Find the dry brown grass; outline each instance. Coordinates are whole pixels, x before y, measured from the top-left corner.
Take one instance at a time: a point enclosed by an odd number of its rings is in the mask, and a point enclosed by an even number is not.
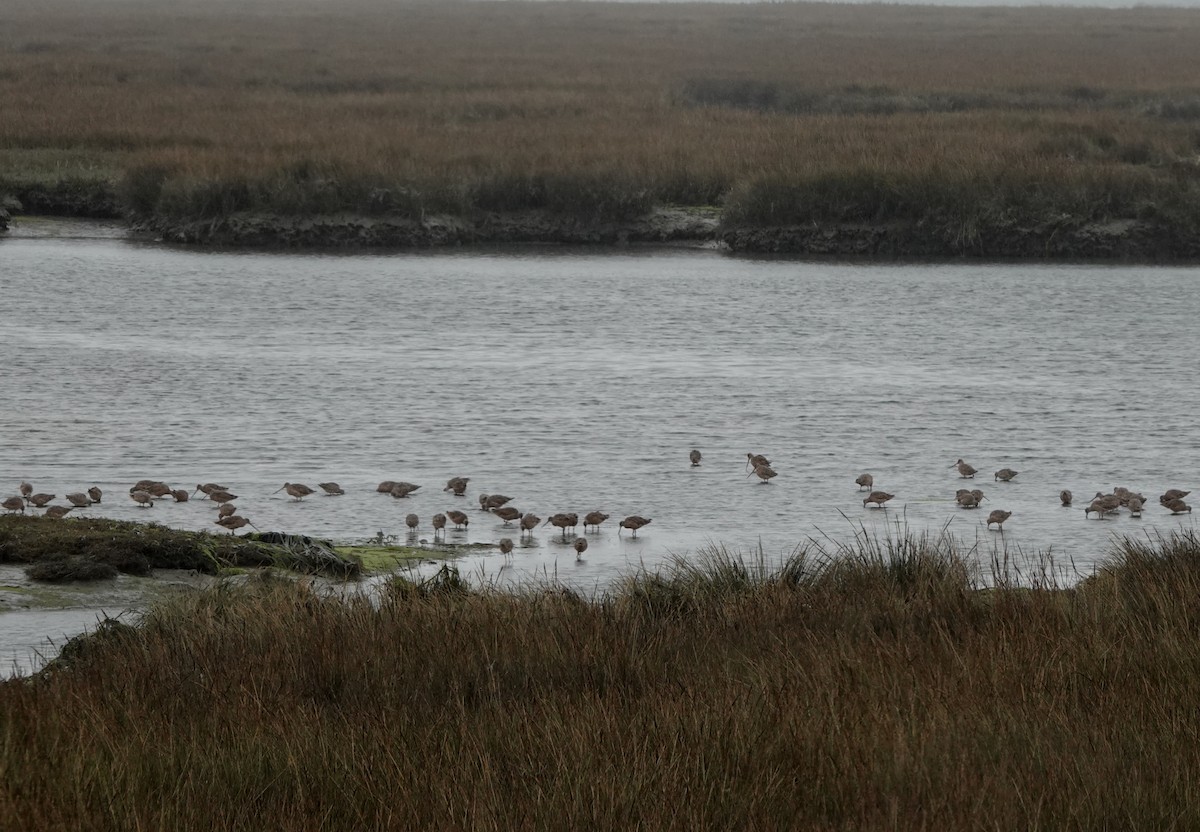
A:
[[[759,183],[807,183],[871,177],[887,185],[896,177],[931,183],[966,181],[981,198],[996,180],[1059,191],[1118,184],[1150,201],[1192,201],[1200,139],[1200,13],[1184,10],[963,9],[887,6],[543,3],[219,2],[137,0],[8,2],[0,44],[0,175],[10,180],[118,176],[132,168],[161,165],[170,175],[165,199],[153,188],[140,199],[168,214],[197,216],[245,206],[299,212],[364,209],[373,190],[406,186],[421,196],[380,210],[403,212],[591,204],[599,187],[660,202],[713,203],[737,187],[745,219],[773,219],[746,197]],[[744,107],[764,99],[728,94],[732,81],[771,91],[767,110]],[[336,183],[314,198],[310,179]]]
[[[450,572],[422,585],[397,582],[382,603],[326,599],[287,581],[216,590],[161,607],[136,629],[114,624],[69,648],[57,666],[39,677],[0,685],[0,826],[14,828],[332,829],[336,828],[947,829],[1187,829],[1200,824],[1200,616],[1200,541],[1188,536],[1125,545],[1102,575],[1077,589],[979,588],[970,566],[943,540],[857,541],[835,555],[802,551],[776,571],[718,552],[662,576],[640,575],[600,600],[548,588],[513,594],[468,591]]]

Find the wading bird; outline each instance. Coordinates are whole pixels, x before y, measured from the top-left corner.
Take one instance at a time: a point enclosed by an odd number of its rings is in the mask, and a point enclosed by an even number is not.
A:
[[[219,505],[225,504],[237,499],[237,495],[233,495],[227,491],[219,490],[215,490],[207,493],[208,499],[213,502]]]
[[[33,486],[28,482],[24,481],[19,484],[19,493],[22,498],[27,498],[31,496],[33,492]]]
[[[514,547],[513,541],[509,538],[503,538],[498,542],[498,547],[501,554],[506,557],[510,557]]]
[[[769,480],[777,476],[777,472],[767,465],[759,465],[754,468],[752,474],[758,476],[762,484],[769,484]]]
[[[494,494],[490,495],[481,495],[481,504],[485,510],[491,510],[502,507],[512,500],[512,498],[501,494]]]
[[[987,519],[987,527],[990,528],[994,523],[1000,531],[1003,531],[1003,523],[1011,516],[1011,512],[998,509],[991,511]]]
[[[1132,517],[1141,517],[1143,509],[1144,502],[1140,497],[1130,497],[1127,503],[1128,508]]]
[[[492,513],[501,518],[504,522],[504,526],[508,526],[510,522],[521,517],[522,513],[520,510],[510,506],[502,506],[498,508],[492,509]]]
[[[235,533],[237,529],[239,529],[247,525],[253,526],[248,519],[243,516],[237,515],[228,515],[230,516],[218,517],[214,522],[219,525],[230,530],[231,534]]]
[[[16,512],[24,513],[25,507],[25,500],[20,496],[13,496],[4,499],[0,504],[6,511],[15,513]]]
[[[883,491],[872,491],[864,498],[863,503],[864,509],[870,503],[874,503],[878,508],[883,508],[885,503],[893,498],[896,495]]]
[[[1169,489],[1159,498],[1160,504],[1166,505],[1167,502],[1178,499],[1180,500],[1184,497],[1190,494],[1190,491],[1175,489]]]
[[[87,493],[92,501],[97,504],[101,504],[102,493],[103,493],[99,487],[94,486],[89,488]]]
[[[92,501],[86,494],[79,492],[65,494],[65,498],[75,507],[85,507],[90,505]]]
[[[1191,507],[1184,502],[1182,498],[1176,498],[1163,503],[1163,506],[1169,510],[1172,514],[1191,513]]]
[[[219,484],[211,483],[198,484],[195,491],[202,492],[208,495],[218,491],[228,492],[228,487]],[[139,490],[144,490],[138,486],[148,485],[152,481],[141,481],[134,487]]]
[[[977,470],[960,458],[957,462],[949,467],[953,468],[956,466],[961,478],[973,478],[977,472]]]
[[[523,538],[526,532],[532,537],[533,532],[541,521],[541,518],[532,513],[526,513],[521,519],[519,524]]]
[[[469,517],[463,512],[455,510],[448,510],[446,513],[447,518],[454,523],[456,529],[463,529],[469,526]]]
[[[452,477],[447,482],[444,492],[452,492],[454,496],[464,496],[467,485],[470,481],[470,477]]]
[[[42,508],[49,504],[51,500],[55,499],[56,495],[43,493],[39,493],[33,495],[28,498],[28,502],[36,508]]]
[[[1071,506],[1073,500],[1073,496],[1071,490],[1063,489],[1059,495],[1062,506],[1067,507]]]
[[[858,486],[860,491],[864,489],[871,490],[873,487],[874,482],[873,477],[870,473],[863,473],[857,477],[855,481]]]
[[[646,518],[635,515],[631,515],[620,521],[618,533],[620,536],[620,529],[625,528],[630,529],[635,539],[638,530],[652,522],[651,518]]]
[[[691,463],[691,467],[698,467],[701,465],[702,455],[698,449],[694,449],[690,451],[689,458]]]
[[[1018,472],[1009,468],[1003,468],[995,472],[994,476],[994,480],[997,481],[1009,482],[1018,475]]]
[[[328,482],[326,483],[319,483],[318,485],[327,495],[332,496],[344,495],[345,492],[339,484],[335,482]]]
[[[588,547],[588,542],[585,538],[579,537],[574,542],[573,546],[577,556],[577,561],[582,560],[583,555]]]
[[[431,524],[434,530],[434,539],[438,539],[439,531],[444,537],[444,532],[447,519],[445,514],[437,513],[431,518]]]
[[[402,481],[393,482],[389,492],[393,498],[401,499],[406,498],[415,491],[420,489],[420,485]]]
[[[301,501],[304,497],[314,493],[314,489],[303,484],[299,484],[285,483],[281,488],[272,493],[277,493],[283,490],[297,501]]]
[[[578,516],[574,513],[559,513],[551,516],[545,523],[561,529],[563,534],[563,540],[566,541],[566,532],[567,528],[574,529],[578,524]]]
[[[770,460],[761,454],[747,453],[747,469],[751,469],[761,465],[770,466]]]
[[[584,520],[585,534],[589,527],[595,527],[598,532],[602,523],[608,519],[610,515],[597,511],[592,511],[585,515]]]
[[[236,513],[237,507],[231,503],[225,503],[218,506],[218,517],[225,517],[230,516]]]
[[[415,534],[417,528],[419,524],[419,520],[418,515],[414,513],[406,514],[405,521],[406,525],[410,532],[410,534]]]
[[[132,500],[140,506],[148,508],[153,507],[154,502],[153,497],[150,493],[146,491],[139,490],[131,493],[130,496]]]
[[[68,506],[49,506],[43,515],[52,519],[61,519],[74,509]]]
[[[395,481],[386,480],[379,483],[376,489],[378,493],[390,493],[394,485],[396,485]]]
[[[171,492],[171,495],[176,503],[188,502],[190,498],[190,494],[183,489],[176,489]]]

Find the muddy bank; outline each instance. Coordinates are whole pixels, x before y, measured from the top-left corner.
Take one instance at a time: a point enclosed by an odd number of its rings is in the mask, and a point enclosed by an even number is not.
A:
[[[469,219],[446,216],[430,217],[420,220],[383,217],[325,216],[308,218],[243,214],[207,221],[181,221],[152,220],[135,224],[134,230],[170,243],[266,248],[425,248],[464,245],[519,243],[596,244],[703,242],[716,240],[718,208],[687,209],[663,208],[636,219],[611,221],[535,212],[485,215]]]
[[[964,229],[956,234],[915,223],[816,225],[804,227],[724,228],[719,232],[719,240],[733,252],[829,256],[855,256],[885,258],[1075,260],[1106,260],[1147,262],[1200,261],[1200,227],[1182,228],[1152,221],[1118,219],[1104,222],[1082,223],[1065,220],[1061,222]]]
[[[12,216],[23,215],[88,218],[93,219],[121,219],[125,214],[119,198],[112,184],[104,181],[74,180],[65,180],[56,182],[0,183],[0,230],[6,227]]]

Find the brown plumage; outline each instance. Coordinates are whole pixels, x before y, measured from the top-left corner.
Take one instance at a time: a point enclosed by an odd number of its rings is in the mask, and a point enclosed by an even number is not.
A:
[[[149,484],[146,488],[142,489],[146,491],[156,498],[160,498],[170,496],[172,489],[166,482],[157,481]]]
[[[997,481],[1009,482],[1018,475],[1018,472],[1009,468],[1004,468],[995,472],[994,476],[994,480]]]
[[[65,494],[65,499],[75,507],[85,507],[91,505],[91,500],[85,493],[79,492]]]
[[[232,500],[237,499],[237,495],[233,495],[227,491],[219,490],[215,490],[207,493],[208,499],[213,502],[217,503],[219,505],[231,502]]]
[[[585,538],[579,537],[574,542],[573,546],[577,556],[577,560],[581,560],[584,553],[588,547],[588,542]]]
[[[592,511],[585,515],[584,519],[585,533],[589,527],[595,527],[598,531],[601,524],[611,515],[597,511]]]
[[[183,489],[174,489],[170,494],[177,503],[188,502],[190,498],[190,493]]]
[[[1097,505],[1106,513],[1112,513],[1117,512],[1121,504],[1120,498],[1114,494],[1107,495],[1097,492],[1093,500],[1092,505]]]
[[[469,516],[463,512],[455,510],[449,510],[445,513],[449,521],[454,523],[457,529],[462,529],[469,526]]]
[[[481,498],[484,508],[489,511],[503,506],[510,502],[513,498],[500,494],[483,495],[486,498]]]
[[[20,496],[11,496],[0,502],[0,506],[9,512],[19,512],[23,514],[25,509],[25,500]]]
[[[873,477],[870,473],[863,473],[856,478],[855,482],[859,486],[859,490],[867,489],[868,490],[872,489],[874,481]]]
[[[92,502],[97,504],[101,503],[102,493],[103,493],[99,487],[93,486],[88,489],[87,493]]]
[[[541,518],[532,513],[526,513],[521,519],[519,525],[522,532],[522,537],[527,531],[531,537],[534,530],[541,521]]]
[[[1073,493],[1069,490],[1065,489],[1061,491],[1059,496],[1062,506],[1071,506],[1073,499]]]
[[[316,492],[312,488],[306,485],[298,483],[285,483],[281,488],[271,493],[277,493],[280,491],[284,491],[297,501],[301,501],[304,497]]]
[[[220,491],[228,492],[228,487],[218,484],[209,482],[211,483],[198,484],[195,491],[202,492],[208,495],[212,494],[213,492]],[[134,488],[138,488],[148,481],[142,481]]]
[[[883,508],[885,503],[893,498],[896,495],[883,491],[872,491],[864,498],[863,503],[864,508],[870,503],[874,503],[878,507]]]
[[[245,516],[235,515],[219,517],[213,522],[219,525],[230,530],[231,534],[235,533],[237,529],[239,529],[247,525],[252,525]]]
[[[1128,499],[1127,505],[1132,517],[1140,517],[1142,514],[1144,502],[1140,497],[1133,496]]]
[[[1172,514],[1191,513],[1191,507],[1182,500],[1182,498],[1176,498],[1163,503],[1163,506],[1169,510]]]
[[[513,541],[509,538],[502,538],[498,544],[499,551],[506,557],[510,556],[514,547]]]
[[[344,495],[344,490],[337,482],[329,482],[325,483],[319,483],[318,486],[328,495],[333,496]]]
[[[451,477],[447,482],[444,492],[452,492],[454,496],[464,496],[467,485],[470,481],[470,477]]]
[[[578,523],[578,516],[574,513],[559,513],[553,515],[544,522],[553,526],[562,529],[564,542],[566,539],[566,532],[567,528],[574,529]]]
[[[956,501],[959,506],[966,509],[973,509],[978,507],[980,500],[971,491],[963,490],[956,495]]]
[[[522,513],[520,510],[510,506],[502,506],[498,508],[492,509],[492,513],[499,517],[504,521],[504,525],[508,526],[510,522],[521,517]]]
[[[139,490],[131,493],[130,498],[140,506],[149,508],[152,507],[154,502],[153,497],[150,493],[146,491]]]
[[[418,515],[414,513],[411,513],[406,515],[405,521],[407,528],[411,531],[415,532],[419,524],[419,520]]]
[[[231,503],[220,504],[218,508],[218,517],[225,517],[230,516],[236,513],[237,507]]]
[[[952,468],[957,467],[958,472],[962,478],[973,478],[977,472],[977,470],[960,458],[956,463],[951,466]]]
[[[376,489],[378,493],[390,493],[392,488],[396,484],[395,481],[386,480],[379,483]]]
[[[1175,489],[1169,489],[1159,498],[1160,504],[1166,505],[1167,502],[1178,499],[1180,500],[1184,497],[1190,494],[1190,491]]]
[[[759,466],[770,466],[770,460],[761,454],[757,454],[747,453],[747,468],[755,468]]]
[[[701,465],[702,455],[698,449],[694,449],[690,451],[689,457],[692,467],[698,467]]]
[[[777,476],[777,472],[767,465],[757,465],[751,473],[758,476],[762,484],[769,484],[769,480]]]
[[[651,523],[651,519],[636,515],[631,515],[621,520],[619,524],[618,535],[622,529],[627,528],[631,530],[632,536],[636,538],[636,534],[639,529]]]
[[[33,494],[33,486],[28,482],[24,481],[20,483],[19,490],[20,496],[27,499]]]
[[[399,499],[407,498],[412,493],[419,489],[422,486],[408,482],[399,481],[393,483],[389,492],[392,497]]]
[[[437,539],[439,532],[444,533],[446,523],[447,519],[445,514],[438,513],[434,515],[431,520],[431,524],[434,530],[434,539]]]
[[[68,506],[49,506],[43,515],[52,519],[61,519],[74,509]]]
[[[43,493],[39,493],[33,495],[28,498],[28,502],[36,508],[44,508],[51,500],[55,499],[56,495]]]
[[[996,509],[991,512],[987,519],[987,526],[989,529],[991,525],[995,524],[998,529],[1002,531],[1003,523],[1010,517],[1012,512]]]

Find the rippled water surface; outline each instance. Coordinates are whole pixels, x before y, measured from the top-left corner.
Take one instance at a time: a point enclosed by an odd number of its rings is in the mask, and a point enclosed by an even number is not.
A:
[[[242,512],[258,526],[349,540],[403,533],[403,514],[419,513],[425,539],[430,515],[453,507],[470,511],[470,531],[448,535],[451,542],[492,542],[517,533],[477,510],[479,492],[512,494],[516,507],[541,514],[599,509],[613,514],[581,561],[546,528],[519,552],[504,576],[555,575],[588,585],[715,541],[776,556],[812,536],[848,537],[857,523],[883,534],[898,518],[919,529],[949,529],[970,543],[1000,540],[982,526],[986,512],[956,511],[951,496],[963,483],[950,466],[961,456],[980,469],[987,507],[1012,510],[1003,539],[1011,551],[1047,552],[1086,571],[1113,536],[1194,527],[1191,516],[1171,517],[1152,500],[1167,487],[1193,488],[1200,454],[1197,357],[1200,269],[1131,266],[851,264],[742,259],[701,250],[543,250],[347,255],[212,253],[125,242],[22,234],[19,229],[0,248],[0,497],[15,493],[21,479],[59,495],[99,484],[107,496],[83,515],[156,520],[176,527],[217,530],[209,502],[134,507],[125,492],[137,478],[159,478],[184,487],[215,480],[233,486]],[[1121,484],[1153,497],[1144,520],[1084,521],[1086,497]],[[294,502],[274,492],[283,482],[340,482],[349,494]],[[895,496],[887,511],[864,510],[853,479],[864,470]],[[767,453],[780,475],[765,487],[744,474],[747,451]],[[422,483],[415,497],[398,501],[373,491],[382,478]],[[654,519],[636,540],[617,535],[615,519],[634,512]],[[504,562],[491,550],[466,558],[467,569],[492,576]],[[454,474],[472,477],[467,498],[455,500],[440,488]],[[994,483],[990,473],[1005,466],[1021,472],[1011,484]],[[1075,511],[1058,507],[1062,487],[1078,495]],[[699,469],[687,464],[693,446],[705,454]]]

